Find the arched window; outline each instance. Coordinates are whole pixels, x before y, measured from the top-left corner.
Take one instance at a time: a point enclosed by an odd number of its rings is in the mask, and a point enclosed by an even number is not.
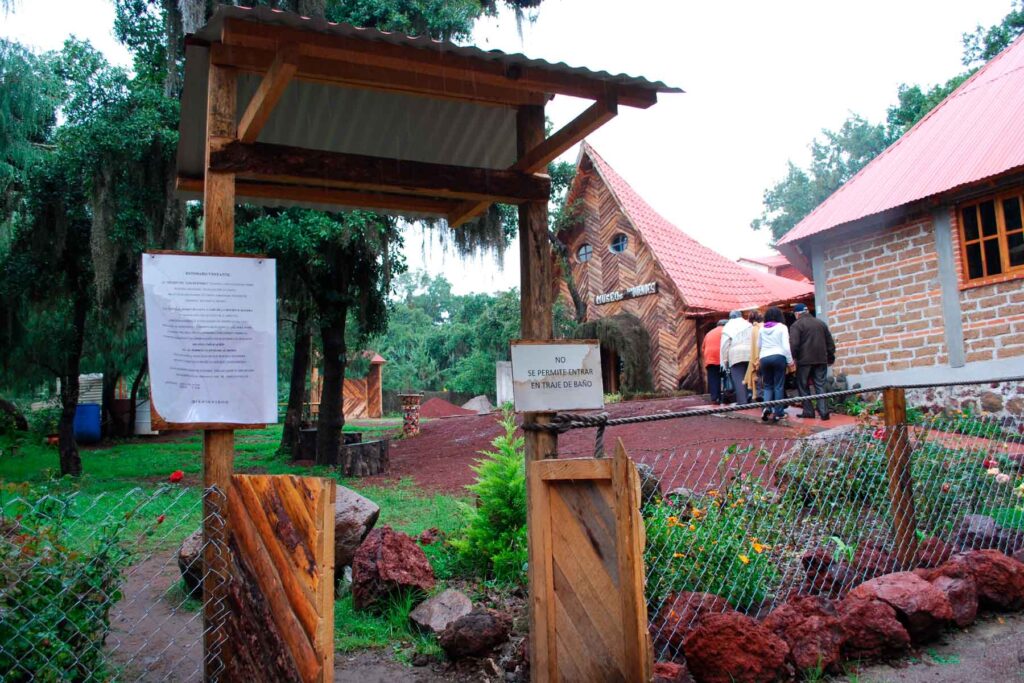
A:
[[[628,248],[628,236],[623,233],[618,233],[613,238],[610,244],[610,250],[614,253],[622,253]]]
[[[578,262],[584,263],[590,260],[592,254],[593,248],[590,244],[584,242],[578,249],[576,254]]]

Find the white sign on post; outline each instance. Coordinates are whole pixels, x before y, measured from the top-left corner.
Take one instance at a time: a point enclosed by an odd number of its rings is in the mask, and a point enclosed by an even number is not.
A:
[[[513,393],[515,409],[520,412],[550,412],[595,409],[603,408],[603,389],[599,343],[595,340],[561,340],[537,342],[522,340],[513,342],[511,346]]]
[[[276,263],[273,259],[169,254],[143,254],[143,282],[149,367],[153,408],[166,423],[251,425],[277,423]]]

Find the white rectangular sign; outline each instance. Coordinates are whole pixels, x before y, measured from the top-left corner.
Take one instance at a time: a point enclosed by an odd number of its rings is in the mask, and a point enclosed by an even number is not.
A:
[[[515,409],[521,412],[546,412],[595,409],[603,408],[603,390],[599,342],[592,340],[557,340],[548,342],[516,341],[511,346],[513,390]]]
[[[153,408],[168,423],[276,424],[277,420],[276,261],[264,258],[163,254],[143,254],[143,276],[149,368]]]

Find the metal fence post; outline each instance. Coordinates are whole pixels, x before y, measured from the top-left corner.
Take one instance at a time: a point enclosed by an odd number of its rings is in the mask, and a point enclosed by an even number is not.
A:
[[[911,465],[911,451],[907,430],[907,418],[905,390],[901,388],[884,389],[884,417],[886,428],[886,445],[888,488],[892,510],[895,547],[895,556],[902,570],[912,567],[917,550],[916,524]]]

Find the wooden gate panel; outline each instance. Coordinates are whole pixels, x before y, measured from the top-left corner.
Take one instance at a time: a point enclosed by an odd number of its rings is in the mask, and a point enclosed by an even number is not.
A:
[[[336,485],[333,480],[312,477],[249,475],[234,475],[228,497],[228,540],[229,552],[228,601],[223,633],[228,652],[226,663],[227,680],[311,682],[333,680],[334,505]]]
[[[639,513],[639,478],[620,441],[614,459],[541,460],[529,463],[531,571],[532,600],[531,647],[535,649],[535,681],[641,681],[650,679],[651,659],[643,585],[643,529]]]

